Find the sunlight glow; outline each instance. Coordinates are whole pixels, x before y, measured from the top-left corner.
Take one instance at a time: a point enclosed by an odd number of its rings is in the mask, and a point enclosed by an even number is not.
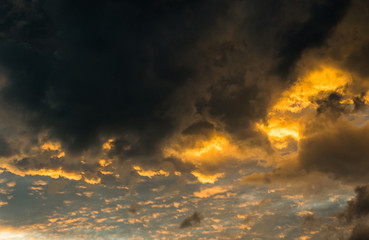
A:
[[[224,176],[224,173],[219,173],[211,175],[201,173],[201,172],[196,171],[192,171],[191,174],[195,176],[198,180],[199,182],[204,183],[208,183],[212,184],[218,180],[220,178]]]
[[[238,146],[234,145],[224,136],[220,134],[215,134],[211,137],[207,138],[183,137],[174,141],[167,147],[163,149],[163,153],[165,157],[175,157],[180,159],[184,162],[192,163],[197,166],[201,166],[205,164],[218,164],[228,158],[232,158],[241,159],[243,155],[241,154]]]
[[[152,178],[154,176],[164,175],[165,176],[169,176],[169,172],[162,170],[145,170],[140,167],[140,166],[135,165],[133,168],[140,176],[149,177],[147,178]]]
[[[18,233],[4,232],[0,232],[0,240],[12,240],[21,239],[25,239],[25,238],[24,234]]]
[[[280,149],[286,148],[290,140],[298,141],[302,137],[301,132],[306,120],[307,116],[316,112],[317,105],[316,100],[327,96],[333,92],[335,92],[343,95],[346,87],[352,82],[352,78],[350,74],[332,67],[322,66],[319,69],[299,78],[295,84],[289,89],[284,92],[278,102],[272,107],[267,116],[266,122],[264,122],[257,124],[257,128],[268,135],[271,142],[275,148]],[[348,99],[341,100],[349,104],[353,102]]]

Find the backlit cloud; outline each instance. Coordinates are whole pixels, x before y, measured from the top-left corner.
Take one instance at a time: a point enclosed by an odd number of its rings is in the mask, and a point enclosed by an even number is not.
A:
[[[0,239],[241,239],[312,239],[365,239],[368,235],[368,196],[369,90],[368,56],[369,52],[369,3],[361,0],[267,0],[261,1],[243,0],[211,1],[160,0],[140,1],[4,0],[0,6],[0,206]]]

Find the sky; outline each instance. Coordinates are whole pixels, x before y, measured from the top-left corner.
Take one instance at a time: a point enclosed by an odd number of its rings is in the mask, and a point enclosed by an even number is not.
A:
[[[89,1],[85,0],[1,0],[0,8],[0,240],[71,240],[88,239],[115,240],[168,239],[321,240],[369,240],[369,0],[124,0]]]

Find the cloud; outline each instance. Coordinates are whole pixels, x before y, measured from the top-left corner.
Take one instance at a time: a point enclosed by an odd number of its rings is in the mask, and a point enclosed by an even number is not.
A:
[[[185,228],[194,227],[200,224],[203,218],[202,214],[196,211],[192,214],[192,215],[187,217],[181,222],[180,227],[181,229]]]
[[[20,107],[31,118],[23,118],[34,129],[47,128],[52,136],[58,138],[69,151],[79,152],[99,143],[99,135],[120,134],[144,131],[152,133],[138,136],[138,142],[127,151],[127,155],[146,152],[147,154],[157,150],[157,145],[163,137],[174,129],[171,120],[164,116],[160,107],[172,92],[194,73],[190,66],[182,66],[181,52],[190,48],[203,30],[209,27],[228,4],[221,6],[217,4],[209,5],[214,11],[205,11],[204,3],[178,1],[172,5],[160,4],[153,2],[137,3],[133,1],[125,3],[112,2],[93,4],[76,3],[72,1],[53,1],[50,5],[42,6],[51,20],[53,29],[62,33],[58,38],[60,44],[53,49],[58,52],[57,56],[23,43],[23,39],[14,37],[11,41],[2,42],[0,49],[2,57],[0,61],[8,84],[3,88],[2,99],[7,105]],[[187,7],[194,12],[193,19],[183,9]],[[94,9],[105,9],[102,15],[96,13]],[[196,20],[200,15],[208,20],[204,21]],[[139,9],[133,13],[127,9]],[[192,26],[185,26],[185,22]],[[165,32],[172,32],[167,36]],[[20,57],[24,61],[17,61]],[[83,21],[88,18],[92,21]],[[63,14],[69,12],[67,17]]]
[[[4,0],[0,7],[0,106],[0,172],[15,179],[14,194],[3,200],[2,215],[15,225],[38,224],[24,227],[31,232],[59,237],[102,238],[114,237],[155,239],[168,238],[243,238],[319,238],[319,231],[326,220],[323,215],[341,206],[346,185],[327,177],[332,176],[345,182],[366,182],[368,129],[366,122],[367,87],[365,66],[367,47],[365,38],[367,14],[360,0],[274,0],[252,1],[175,0],[143,1]],[[209,226],[201,232],[190,228],[201,224],[204,215],[199,212],[187,212],[190,208],[201,209],[209,213]],[[366,188],[361,198],[359,193],[346,210],[354,213],[361,199],[366,199]],[[297,228],[298,220],[305,221],[302,234]],[[180,229],[189,228],[188,232],[172,232],[176,224]],[[238,186],[237,179],[243,178],[249,185]],[[42,189],[42,196],[28,191]],[[130,196],[138,201],[129,203]]]
[[[369,48],[369,43],[366,43],[360,48],[351,53],[349,57],[347,58],[346,62],[346,66],[363,77],[365,77],[369,76],[369,72],[368,69],[365,64],[368,60]]]
[[[210,174],[211,175],[206,174],[202,174],[202,173],[196,171],[192,171],[191,174],[195,176],[198,180],[199,182],[204,183],[209,183],[213,184],[214,183],[220,178],[224,176],[224,173]]]
[[[355,191],[356,195],[355,197],[347,202],[347,205],[342,215],[348,222],[352,222],[354,220],[359,219],[368,215],[369,213],[369,186],[367,185],[365,186],[360,186],[356,187]]]
[[[345,15],[350,6],[351,0],[341,0],[337,1],[329,0],[319,4],[315,3],[310,10],[311,14],[309,20],[300,24],[296,24],[288,33],[285,47],[280,50],[279,55],[282,59],[278,66],[277,70],[280,74],[285,75],[293,68],[305,50],[322,45]]]
[[[200,189],[202,190],[198,192],[194,192],[194,196],[198,197],[199,198],[207,198],[214,195],[224,193],[228,191],[230,189],[226,187],[216,186],[215,187]]]
[[[367,159],[369,152],[368,144],[369,138],[369,125],[357,126],[344,121],[341,121],[326,129],[319,131],[311,136],[301,140],[299,154],[299,159],[303,168],[309,171],[315,170],[329,174],[336,178],[348,181],[366,181],[368,176],[365,170],[369,167]]]
[[[215,126],[207,121],[200,121],[191,125],[182,131],[183,134],[186,135],[204,135],[206,136],[210,134],[214,130]]]
[[[323,99],[316,100],[319,106],[317,109],[317,113],[320,114],[325,113],[325,114],[329,113],[335,115],[336,119],[341,113],[345,112],[345,105],[341,103],[343,99],[342,95],[336,92],[332,92],[334,93],[329,94],[329,96]]]
[[[351,234],[351,235],[348,240],[365,240],[369,238],[369,226],[365,224],[359,224],[355,226]]]
[[[138,211],[143,207],[137,203],[133,201],[132,201],[128,208],[127,209],[127,210],[129,213],[134,214],[138,213]]]
[[[13,150],[11,145],[3,138],[0,135],[0,156],[6,156],[4,157],[10,156],[14,154],[14,150]]]
[[[367,224],[367,217],[369,214],[369,184],[364,186],[360,186],[356,187],[355,191],[356,195],[351,199],[347,203],[343,212],[338,214],[338,219],[341,220],[336,227],[331,226],[332,233],[336,234],[343,230],[347,232],[350,228],[351,230],[350,237],[345,234],[347,237],[343,239],[352,240],[361,240],[368,239],[369,235],[369,227]]]
[[[23,176],[26,175],[33,175],[48,176],[54,178],[64,177],[64,178],[72,180],[80,180],[83,178],[87,181],[93,179],[98,179],[102,174],[98,171],[102,168],[97,164],[88,164],[80,162],[78,163],[71,161],[67,161],[63,158],[53,157],[47,154],[39,154],[37,158],[23,158],[19,160],[15,159],[10,164],[6,166],[9,171],[15,174]]]
[[[160,175],[169,176],[169,173],[163,170],[157,170],[159,171],[151,170],[145,170],[138,166],[133,166],[134,170],[136,170],[139,175],[142,176],[146,177],[151,178],[154,176]]]
[[[348,7],[349,1],[341,0],[333,5],[330,0],[320,4],[309,1],[284,5],[271,0],[261,3],[242,1],[213,2],[208,0],[200,1],[137,1],[93,3],[53,0],[54,1],[18,4],[6,0],[6,6],[14,10],[2,24],[9,24],[15,31],[2,36],[0,47],[1,76],[6,80],[1,89],[0,103],[5,114],[24,127],[25,132],[32,136],[44,135],[45,140],[59,141],[65,155],[81,155],[88,151],[97,153],[104,150],[109,157],[124,161],[131,159],[147,164],[154,164],[169,161],[181,168],[176,157],[165,158],[161,151],[169,138],[177,134],[188,136],[208,135],[215,130],[225,132],[238,141],[250,140],[253,145],[268,147],[268,142],[264,135],[254,130],[254,122],[264,117],[273,95],[283,88],[284,80],[269,74],[275,65],[280,69],[293,66],[304,50],[321,46],[334,27],[339,23]],[[112,138],[111,149],[101,149],[102,144]],[[16,27],[18,18],[26,20],[22,27]],[[10,145],[6,149],[19,149]],[[95,9],[102,9],[98,14]],[[286,11],[294,14],[285,15]]]

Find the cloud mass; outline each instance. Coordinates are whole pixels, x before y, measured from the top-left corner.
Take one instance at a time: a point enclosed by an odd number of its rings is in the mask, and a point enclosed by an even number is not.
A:
[[[369,38],[369,3],[361,0],[268,0],[262,1],[240,0],[146,0],[140,1],[4,0],[0,5],[0,214],[0,239],[246,239],[365,239],[368,235],[368,179],[367,175],[369,148],[369,77],[367,69]]]

